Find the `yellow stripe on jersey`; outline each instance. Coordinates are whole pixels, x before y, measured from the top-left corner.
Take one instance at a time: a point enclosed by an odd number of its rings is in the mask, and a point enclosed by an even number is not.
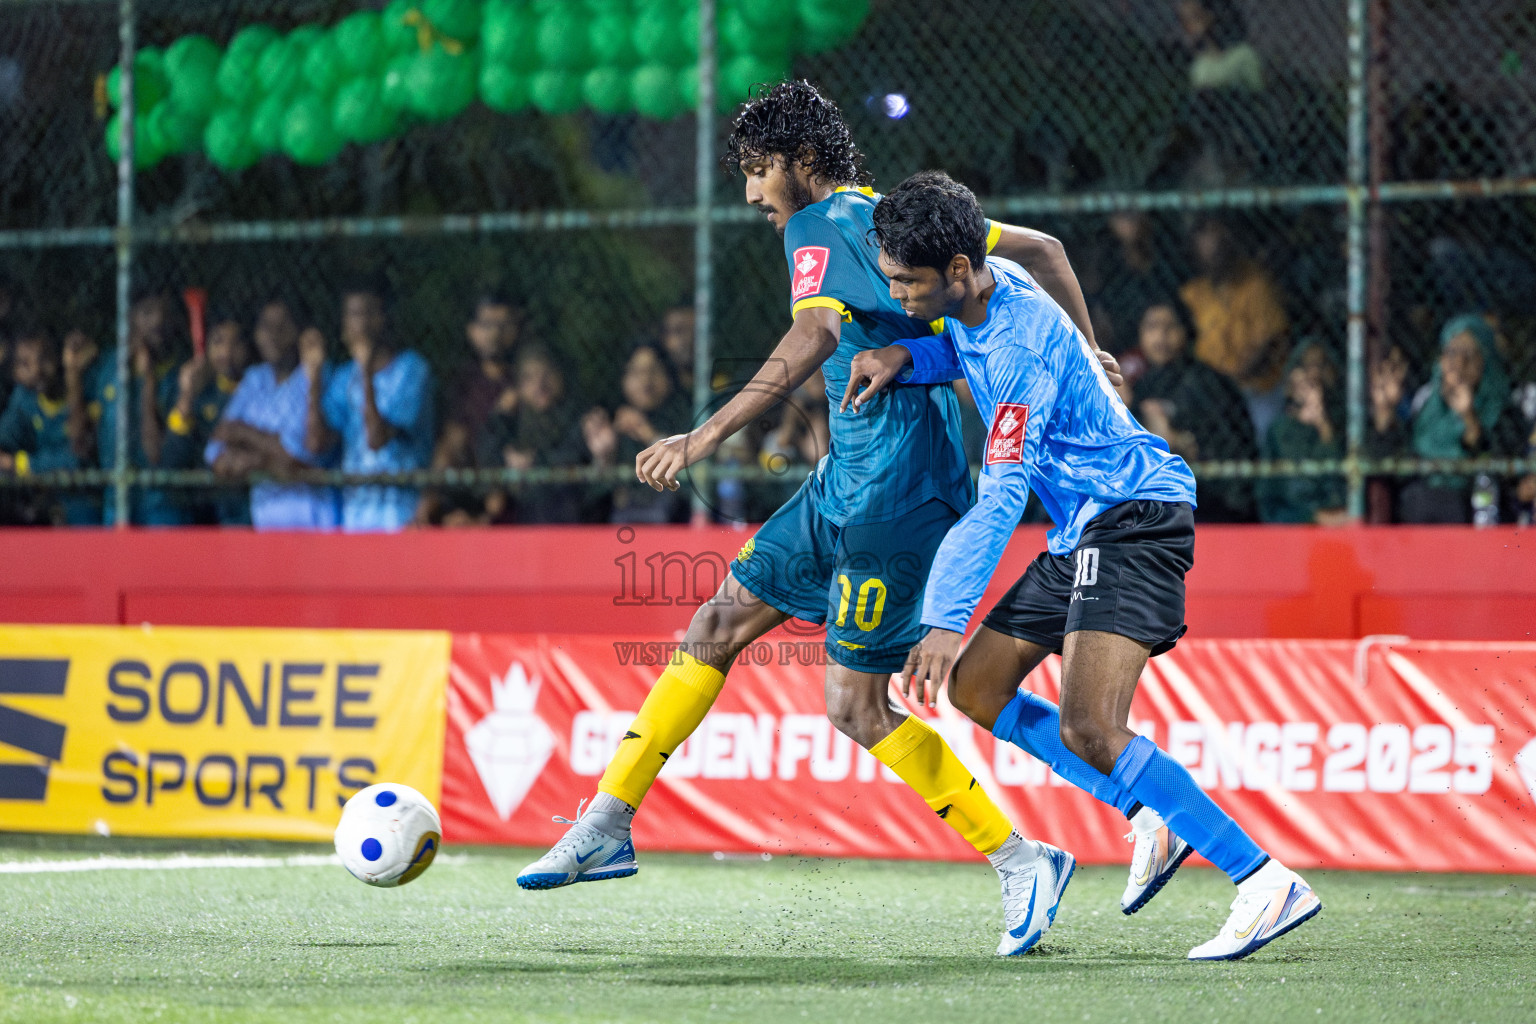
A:
[[[994,221],[988,221],[988,231],[986,241],[986,252],[990,254],[997,245],[1001,238],[1002,232],[1002,225]]]
[[[834,193],[850,191],[856,191],[870,197],[875,195],[874,188],[867,186],[852,187],[848,186],[841,186],[834,189]]]
[[[831,297],[820,296],[800,300],[792,305],[792,315],[798,315],[801,311],[811,308],[825,308],[832,309],[838,312],[843,322],[852,322],[852,314],[841,301]]]
[[[945,318],[942,317],[928,323],[932,334],[937,335],[943,334],[945,329]]]

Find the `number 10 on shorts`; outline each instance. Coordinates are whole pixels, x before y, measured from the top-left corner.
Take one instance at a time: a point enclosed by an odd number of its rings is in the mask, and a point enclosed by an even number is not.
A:
[[[886,598],[887,588],[880,578],[868,578],[859,586],[857,603],[854,612],[854,623],[862,631],[868,632],[876,628],[880,623]],[[836,626],[841,627],[845,625],[853,590],[851,581],[847,575],[839,574],[841,594]]]
[[[1076,570],[1073,587],[1088,587],[1096,585],[1099,565],[1099,548],[1080,548],[1075,552]]]

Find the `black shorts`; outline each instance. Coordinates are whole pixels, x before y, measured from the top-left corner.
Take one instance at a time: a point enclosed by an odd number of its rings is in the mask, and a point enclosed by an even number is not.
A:
[[[1108,509],[1089,522],[1071,555],[1040,554],[986,617],[985,627],[1060,652],[1065,634],[1081,630],[1110,632],[1151,645],[1153,657],[1172,649],[1185,630],[1185,575],[1193,563],[1193,512],[1190,504],[1135,500]]]

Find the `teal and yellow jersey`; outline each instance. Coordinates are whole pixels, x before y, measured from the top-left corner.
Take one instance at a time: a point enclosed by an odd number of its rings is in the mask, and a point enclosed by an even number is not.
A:
[[[91,414],[96,421],[98,463],[103,468],[112,468],[115,462],[116,442],[116,404],[123,399],[124,390],[117,376],[115,349],[101,352],[89,373],[87,388]],[[181,525],[188,521],[186,506],[176,495],[166,489],[137,486],[133,489],[131,519],[137,525]],[[143,386],[130,372],[130,386],[126,388],[128,408],[128,444],[130,467],[151,468],[142,444],[140,399]],[[174,408],[179,389],[178,363],[167,360],[155,368],[153,387],[156,405],[164,422],[165,411]],[[110,498],[106,503],[106,524],[112,525],[114,506]],[[164,468],[163,461],[153,468]]]
[[[163,438],[160,464],[163,469],[201,468],[203,464],[203,453],[220,418],[240,382],[218,375],[202,391],[194,403],[192,417],[184,417],[176,406],[172,405],[166,417],[166,428]]]
[[[15,454],[18,474],[82,468],[67,434],[68,408],[64,399],[53,401],[28,388],[17,387],[13,392],[0,420],[0,450]]]
[[[963,514],[973,503],[974,491],[963,447],[957,397],[949,384],[923,384],[889,387],[859,413],[838,411],[854,354],[862,350],[879,348],[933,332],[934,327],[912,320],[890,296],[888,281],[877,266],[878,249],[872,234],[872,214],[879,196],[869,189],[844,189],[795,213],[787,223],[783,241],[791,275],[791,314],[815,307],[833,308],[842,318],[839,345],[823,367],[830,417],[830,453],[816,466],[814,492],[818,512],[840,527],[895,519],[936,498]]]
[[[106,350],[100,354],[87,374],[87,394],[91,404],[91,414],[97,421],[97,454],[101,468],[112,468],[115,462],[116,428],[116,404],[123,390],[117,377],[116,350]],[[139,401],[142,388],[130,371],[131,386],[128,390],[129,453],[131,467],[147,468],[147,459],[141,442]],[[178,364],[168,360],[155,367],[153,387],[158,408],[163,412],[174,407],[179,388]]]

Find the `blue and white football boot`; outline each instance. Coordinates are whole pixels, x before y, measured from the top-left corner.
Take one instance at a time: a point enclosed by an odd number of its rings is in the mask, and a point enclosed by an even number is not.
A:
[[[1187,956],[1192,960],[1234,960],[1244,958],[1317,915],[1323,909],[1320,899],[1304,880],[1275,861],[1271,861],[1240,885],[1238,895],[1232,904],[1229,918],[1215,938],[1191,950]]]
[[[517,883],[522,889],[539,890],[560,887],[574,883],[627,877],[636,874],[638,870],[632,838],[626,829],[622,837],[616,837],[602,831],[588,821],[583,813],[586,801],[581,801],[576,820],[555,816],[554,821],[571,825],[566,833],[545,855],[526,867],[517,877]]]
[[[1142,808],[1132,821],[1132,830],[1126,837],[1134,846],[1128,881],[1121,902],[1122,912],[1127,915],[1134,914],[1147,904],[1168,882],[1186,859],[1194,852],[1192,847],[1173,832],[1151,808]]]
[[[998,869],[1004,908],[1004,930],[997,950],[998,956],[1015,956],[1025,953],[1038,943],[1054,922],[1060,902],[1075,869],[1075,857],[1051,845],[1026,839]]]

